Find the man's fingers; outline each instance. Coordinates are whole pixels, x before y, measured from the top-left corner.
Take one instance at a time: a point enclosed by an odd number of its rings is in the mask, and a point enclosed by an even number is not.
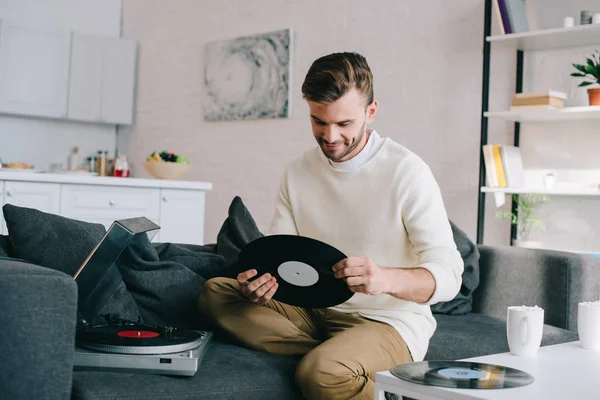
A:
[[[336,272],[344,268],[345,268],[347,259],[343,259],[335,264],[334,265],[332,268],[333,271]]]
[[[279,286],[277,282],[271,286],[271,288],[259,299],[258,304],[263,305],[267,303],[271,300]]]
[[[336,278],[345,278],[355,276],[359,276],[363,275],[363,268],[361,267],[347,267],[342,269],[335,272],[334,274]]]
[[[255,291],[261,286],[271,279],[271,275],[268,273],[263,275],[249,283],[246,286],[249,292],[253,292]]]
[[[365,278],[360,276],[356,277],[350,277],[345,279],[346,283],[349,287],[365,285],[366,283]]]
[[[352,292],[357,293],[363,293],[368,294],[365,285],[358,285],[354,286],[349,286],[349,288]]]
[[[237,280],[240,285],[244,285],[248,283],[248,280],[257,275],[257,271],[254,269],[252,269],[239,273],[237,277]]]
[[[255,290],[252,294],[253,297],[258,299],[264,296],[272,287],[272,286],[276,284],[276,279],[273,277],[266,282]]]

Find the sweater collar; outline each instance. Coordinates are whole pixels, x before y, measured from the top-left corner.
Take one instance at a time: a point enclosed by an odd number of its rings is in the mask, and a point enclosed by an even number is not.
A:
[[[381,138],[375,130],[368,131],[369,136],[364,148],[355,156],[351,159],[346,161],[340,162],[334,162],[328,159],[327,159],[329,163],[334,169],[344,171],[355,169],[363,165],[367,162],[376,154],[380,147],[383,142]]]

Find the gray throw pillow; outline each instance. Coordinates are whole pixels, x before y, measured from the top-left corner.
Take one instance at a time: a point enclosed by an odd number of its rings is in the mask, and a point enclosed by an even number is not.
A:
[[[105,229],[102,225],[79,221],[52,214],[46,213],[33,209],[6,204],[3,208],[4,216],[13,246],[13,256],[41,266],[60,271],[73,276],[88,255],[104,235]]]
[[[12,257],[22,259],[30,263],[66,273],[71,276],[75,274],[89,254],[103,237],[105,233],[104,225],[90,223],[71,219],[33,209],[6,204],[3,208],[4,215],[12,245]],[[140,316],[137,307],[131,295],[122,282],[101,310],[100,314],[118,314],[122,318],[135,320]],[[102,317],[90,322],[95,324],[102,322]]]

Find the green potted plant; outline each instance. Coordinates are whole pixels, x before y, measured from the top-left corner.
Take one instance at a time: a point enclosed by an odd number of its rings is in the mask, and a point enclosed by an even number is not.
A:
[[[513,244],[518,247],[537,248],[542,247],[542,243],[538,241],[534,241],[530,240],[531,232],[536,229],[541,230],[545,230],[545,225],[544,221],[536,217],[535,213],[540,206],[548,202],[548,197],[544,195],[534,194],[526,194],[522,195],[513,195],[513,200],[516,204],[516,213],[509,211],[498,211],[495,215],[499,218],[508,218],[512,224],[517,226],[517,238]]]
[[[596,84],[600,84],[600,51],[596,50],[596,54],[593,54],[586,59],[586,65],[576,64],[572,65],[578,70],[570,75],[575,77],[588,79],[577,85],[580,87],[585,87]],[[600,105],[600,87],[595,87],[593,88],[588,88],[589,103],[591,107]]]

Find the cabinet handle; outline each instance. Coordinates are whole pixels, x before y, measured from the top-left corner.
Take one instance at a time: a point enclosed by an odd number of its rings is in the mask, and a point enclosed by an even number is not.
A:
[[[110,200],[109,203],[110,206],[115,206],[116,204],[117,203],[113,200]]]
[[[11,197],[12,196],[12,192],[10,191],[6,191],[6,193],[7,197]]]
[[[165,196],[163,196],[162,199],[163,202],[167,202],[168,200],[169,199]]]

